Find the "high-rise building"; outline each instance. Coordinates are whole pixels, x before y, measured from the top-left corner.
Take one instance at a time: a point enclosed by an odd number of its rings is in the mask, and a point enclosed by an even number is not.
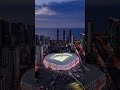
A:
[[[0,18],[0,46],[2,46],[2,25],[1,27],[2,20]]]
[[[40,47],[38,46],[36,46],[35,51],[35,65],[38,65],[40,62]]]
[[[50,43],[50,37],[46,37],[46,43],[49,47]]]
[[[72,34],[71,39],[71,49],[73,49],[74,40],[74,36]]]
[[[38,46],[39,46],[40,42],[40,40],[38,39],[40,39],[39,36],[40,35],[35,35],[35,45]]]
[[[6,85],[5,81],[5,77],[1,75],[0,76],[0,90],[5,90]]]
[[[84,50],[85,48],[85,35],[86,34],[82,33],[80,35],[80,45],[81,45]]]
[[[119,53],[120,51],[120,47],[119,49],[120,43],[120,23],[119,19],[113,18],[114,17],[109,17],[108,19],[109,23],[108,36],[109,43],[110,45],[116,53]]]
[[[24,24],[20,23],[18,23],[18,29],[19,35],[18,33],[19,37],[19,44],[21,45],[25,45],[25,28],[26,28]]]
[[[20,83],[20,75],[22,75],[23,71],[21,73],[21,70],[26,69],[34,65],[35,58],[34,55],[35,51],[34,46],[35,41],[34,34],[34,29],[32,25],[27,26],[21,23],[10,23],[0,19],[0,68],[4,68],[2,69],[0,69],[0,90],[18,90],[18,87]],[[4,86],[4,81],[5,83],[5,89],[3,88]]]
[[[40,36],[40,60],[43,60],[44,56],[49,53],[48,47],[50,46],[50,37]]]
[[[65,41],[65,30],[63,28],[63,41]]]
[[[18,44],[18,35],[17,31],[18,33],[18,28],[16,23],[11,23],[10,28],[11,26],[10,30],[11,28],[11,35],[10,33],[11,37],[11,45],[14,46]]]
[[[86,46],[85,47],[86,51],[85,49],[86,55],[87,55],[91,53],[92,52],[92,48],[93,38],[93,26],[94,28],[93,24],[94,25],[93,21],[88,21],[86,25],[85,38],[86,43],[85,44]]]
[[[26,41],[28,40],[28,45],[33,46],[35,43],[35,33],[34,26],[30,25],[27,25],[26,29],[27,31],[27,33],[26,36],[27,34]]]
[[[48,42],[47,41],[47,37],[43,36],[40,36],[40,40],[39,38],[40,42],[40,46],[43,45],[47,44]],[[49,40],[48,39],[48,41],[49,41]]]
[[[69,30],[69,43],[71,43],[71,38],[72,32],[73,31]]]
[[[5,75],[6,90],[17,90],[14,88],[16,88],[19,81],[20,69],[20,56],[19,47],[15,47],[17,48],[2,48],[2,62],[4,66],[5,70],[1,72],[4,76]]]
[[[59,29],[57,29],[57,43],[59,40]]]
[[[11,41],[10,32],[10,23],[3,20],[0,20],[0,26],[1,36],[0,34],[1,38],[0,36],[2,46],[10,46]]]
[[[40,59],[43,60],[44,58],[44,46],[43,44],[40,48]]]

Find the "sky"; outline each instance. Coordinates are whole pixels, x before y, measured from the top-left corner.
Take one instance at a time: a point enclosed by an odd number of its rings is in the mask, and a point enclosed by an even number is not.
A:
[[[87,18],[93,19],[91,20],[94,20],[95,24],[94,22],[94,30],[98,32],[104,32],[109,30],[108,27],[109,23],[108,22],[108,18],[111,16],[115,18],[116,18],[120,19],[120,0],[86,0],[86,5],[87,15],[88,13]]]
[[[85,26],[85,1],[83,0],[35,0],[35,27],[38,28],[84,28]]]
[[[0,0],[0,17],[4,17],[4,19],[10,22],[22,22],[26,24],[30,24],[34,25],[35,18],[34,9],[34,4],[35,6],[34,0]]]
[[[116,6],[120,5],[120,0],[86,0],[86,5],[89,6],[87,5],[94,6],[113,6],[118,5]]]

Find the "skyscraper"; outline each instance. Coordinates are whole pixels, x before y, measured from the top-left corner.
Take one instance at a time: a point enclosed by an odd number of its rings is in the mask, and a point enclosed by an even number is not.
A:
[[[18,33],[19,37],[19,41],[20,45],[24,45],[25,43],[25,28],[26,28],[24,24],[20,23],[18,23],[18,29],[19,35]]]
[[[71,43],[71,38],[72,32],[73,31],[69,30],[69,43]]]
[[[4,82],[5,84],[5,90],[19,90],[16,88],[18,88],[20,81],[20,74],[21,76],[23,72],[20,72],[21,68],[19,67],[22,67],[22,71],[24,68],[24,70],[31,67],[33,64],[34,66],[34,50],[35,50],[33,45],[34,45],[35,38],[34,37],[34,31],[32,26],[29,26],[32,28],[26,28],[26,25],[25,25],[21,23],[10,23],[4,20],[1,20],[0,18],[0,68],[3,68],[1,69],[0,70],[0,90],[4,90]],[[25,68],[21,66],[26,66]]]
[[[40,39],[38,35],[35,35],[35,45],[38,46],[40,45],[40,40],[38,39]]]
[[[59,29],[57,29],[57,43],[59,40]]]
[[[30,25],[28,25],[26,26],[26,30],[27,34],[26,32],[27,37],[26,38],[26,42],[28,39],[28,43],[27,41],[28,45],[33,46],[34,46],[35,42],[35,33],[34,26]]]
[[[8,48],[4,47],[6,48],[2,48],[2,61],[3,65],[7,65],[3,68],[5,68],[5,70],[1,72],[5,77],[6,89],[7,90],[15,90],[15,88],[17,85],[16,84],[18,83],[20,72],[20,56],[19,47],[13,48]]]
[[[0,90],[5,90],[5,84],[6,86],[5,81],[5,77],[1,75],[0,76]]]
[[[85,49],[85,34],[81,33],[80,36],[80,43],[83,49]]]
[[[11,42],[10,31],[10,23],[3,20],[0,20],[0,26],[1,36],[0,34],[1,38],[1,42],[3,46],[9,46]]]
[[[63,29],[63,41],[65,41],[65,29]]]
[[[71,39],[71,49],[73,49],[74,40],[74,36],[72,34]]]
[[[0,18],[0,46],[2,46],[2,25],[1,27],[2,20]]]
[[[85,34],[86,35],[85,38],[86,44],[85,42],[86,48],[85,46],[86,51],[85,49],[86,55],[91,53],[92,52],[92,48],[93,38],[93,25],[94,25],[93,21],[88,21],[86,25],[86,29]]]
[[[108,19],[109,23],[108,36],[109,45],[111,46],[116,53],[120,53],[119,52],[120,48],[119,50],[120,42],[120,23],[119,19],[113,18],[114,17],[109,17]]]
[[[10,33],[11,37],[11,45],[14,46],[18,44],[18,28],[16,23],[11,23],[10,27],[11,29],[11,35]]]

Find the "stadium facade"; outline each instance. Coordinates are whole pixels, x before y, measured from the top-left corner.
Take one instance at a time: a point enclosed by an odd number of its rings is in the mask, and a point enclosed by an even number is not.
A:
[[[52,53],[54,54],[50,54],[45,57],[43,61],[44,65],[48,68],[52,69],[53,70],[68,70],[76,66],[77,66],[77,64],[81,61],[81,57],[80,59],[76,54],[72,53]]]

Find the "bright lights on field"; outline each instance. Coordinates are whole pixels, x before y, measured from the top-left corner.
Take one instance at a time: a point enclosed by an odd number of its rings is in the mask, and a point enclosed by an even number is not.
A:
[[[50,59],[58,60],[58,61],[62,62],[73,55],[66,53],[59,53],[61,54],[56,54],[51,57]]]

